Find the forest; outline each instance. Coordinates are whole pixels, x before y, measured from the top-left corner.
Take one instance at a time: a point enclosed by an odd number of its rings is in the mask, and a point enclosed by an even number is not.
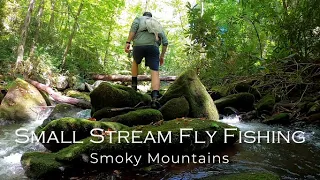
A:
[[[101,176],[148,179],[182,178],[191,179],[238,179],[281,179],[285,178],[320,179],[319,165],[320,83],[320,0],[166,0],[160,1],[150,0],[0,0],[0,179],[26,177],[36,179],[42,179],[47,177],[79,179],[97,179]],[[161,86],[157,109],[150,108],[151,94],[150,70],[143,62],[139,67],[139,84],[137,93],[131,87],[131,67],[133,60],[132,54],[124,52],[132,21],[146,12],[152,12],[153,18],[161,23],[169,43],[164,59],[164,64],[160,66]],[[89,153],[107,153],[120,156],[129,152],[140,157],[147,150],[152,154],[178,155],[207,152],[208,159],[222,154],[230,158],[227,164],[232,166],[195,166],[158,164],[131,171],[120,163],[111,167],[107,165],[88,165]],[[173,143],[160,146],[150,142],[139,145],[112,144],[110,134],[114,131],[125,131],[132,132],[142,130],[153,132],[172,131]],[[61,137],[68,141],[75,140],[82,144],[42,142],[40,147],[31,143],[25,146],[8,143],[6,132],[15,132],[18,128],[29,128],[38,136],[48,138],[43,132],[62,133]],[[240,131],[268,131],[284,131],[293,138],[304,138],[302,144],[284,143],[278,138],[278,144],[239,144]],[[180,128],[192,128],[191,133],[198,132],[206,146],[193,146],[194,136],[185,137],[188,141],[182,145],[175,139]],[[222,149],[224,129],[235,128],[229,142]],[[89,142],[90,134],[109,139],[97,145]],[[204,132],[215,131],[217,139],[209,143]],[[9,158],[20,159],[8,163]],[[148,136],[142,132],[141,138]],[[100,127],[101,132],[93,131]],[[71,131],[77,131],[76,137]],[[256,138],[255,133],[249,137]],[[294,162],[299,156],[299,162]]]

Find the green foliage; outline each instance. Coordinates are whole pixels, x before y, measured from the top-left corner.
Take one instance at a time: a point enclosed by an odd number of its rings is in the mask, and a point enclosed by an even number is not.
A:
[[[279,1],[273,0],[269,1],[265,0],[261,1],[219,1],[203,1],[204,8],[199,4],[195,6],[187,5],[188,11],[188,20],[190,27],[187,33],[191,41],[186,47],[187,53],[194,58],[193,64],[199,71],[202,77],[210,84],[217,84],[222,83],[226,77],[235,76],[233,77],[252,75],[261,72],[267,73],[275,70],[279,68],[278,64],[273,63],[292,54],[298,54],[301,60],[306,61],[311,61],[319,58],[319,24],[320,20],[318,7],[320,2],[315,0],[291,1]]]

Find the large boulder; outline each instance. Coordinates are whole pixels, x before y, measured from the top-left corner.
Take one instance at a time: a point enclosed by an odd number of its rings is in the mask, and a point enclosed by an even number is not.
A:
[[[172,120],[174,119],[183,117],[187,117],[189,113],[189,104],[185,97],[180,97],[178,98],[174,98],[170,100],[159,109],[163,116],[164,120]]]
[[[95,160],[90,156],[94,153],[97,153],[95,159],[99,155],[111,156],[113,157],[131,155],[141,156],[141,162],[136,165],[140,166],[151,162],[147,162],[148,153],[152,154],[167,155],[181,155],[190,154],[202,151],[218,150],[223,145],[232,144],[237,141],[239,133],[238,129],[223,123],[208,120],[194,119],[181,119],[179,120],[164,121],[163,124],[155,125],[139,126],[126,129],[128,133],[128,138],[119,138],[117,132],[111,136],[106,136],[102,139],[98,137],[90,137],[83,139],[83,143],[74,144],[55,153],[31,152],[26,153],[21,157],[21,162],[26,174],[29,178],[38,179],[49,177],[53,179],[60,179],[62,175],[68,174],[68,171],[76,172],[82,169],[88,170],[90,167],[95,170],[100,169],[106,170],[127,166],[131,167],[134,165],[129,162],[117,163],[99,163],[95,164],[90,161]],[[159,131],[165,136],[169,132],[171,132],[171,142],[168,140],[164,141],[159,139]],[[183,137],[183,143],[180,142],[180,134],[181,128],[192,128],[184,133],[191,135]],[[228,134],[235,136],[227,138],[227,143],[224,143],[225,128],[234,128],[234,132],[230,130]],[[212,142],[207,133],[213,134],[216,132]],[[161,143],[154,142],[150,138],[150,132],[155,139]],[[146,141],[143,143],[132,143],[133,138],[136,141]],[[195,143],[196,136],[198,141],[203,141],[206,143]],[[95,143],[90,140],[101,141],[100,143]],[[133,131],[142,133],[131,133]],[[147,141],[144,140],[149,137]],[[195,135],[197,131],[197,136]]]
[[[144,95],[133,90],[132,88],[120,85],[110,85],[112,84],[106,82],[102,82],[101,84],[90,93],[91,102],[92,106],[92,114],[93,114],[97,111],[106,107],[114,108],[127,107],[133,107],[137,105],[137,104],[141,102],[148,103],[151,101],[151,97],[147,95]]]
[[[273,109],[276,102],[275,98],[274,96],[270,94],[271,95],[267,95],[265,96],[257,103],[256,108],[258,112],[265,111],[269,111],[270,113]]]
[[[60,150],[70,145],[75,141],[78,141],[87,137],[91,136],[90,131],[94,128],[108,129],[117,130],[121,130],[127,128],[127,126],[118,123],[112,122],[107,122],[93,121],[85,119],[65,117],[60,119],[54,120],[49,123],[44,127],[40,126],[36,129],[36,135],[40,138],[42,132],[44,140],[44,144],[41,138],[40,142],[49,150],[55,152]],[[59,142],[54,140],[48,141],[50,136],[53,140],[54,134]]]
[[[7,120],[18,121],[37,120],[39,113],[39,106],[45,106],[47,105],[45,100],[39,91],[32,85],[25,81],[21,79],[17,78],[12,84],[8,90],[6,95],[3,99],[0,108],[0,117]]]
[[[188,102],[190,109],[189,116],[196,118],[207,118],[213,120],[219,120],[219,115],[215,105],[211,97],[204,86],[201,82],[197,75],[195,71],[190,70],[185,72],[171,85],[167,91],[162,97],[159,102],[163,104],[174,98],[178,98],[184,96]]]
[[[233,94],[219,99],[214,101],[214,102],[220,113],[225,113],[223,112],[226,107],[232,107],[238,109],[236,110],[245,111],[249,111],[253,109],[253,107],[255,99],[254,95],[253,95],[250,93],[240,93],[236,94]]]
[[[107,122],[117,122],[128,126],[145,125],[159,121],[163,119],[163,117],[160,111],[153,109],[139,109],[141,110],[132,111],[125,114],[116,116],[111,118],[105,118],[100,121]]]
[[[72,117],[76,118],[78,113],[78,112],[82,111],[82,109],[70,104],[61,103],[63,104],[58,104],[56,105],[51,113],[48,118],[44,120],[42,125],[40,126],[45,126],[50,122],[53,120],[54,120],[66,117]]]

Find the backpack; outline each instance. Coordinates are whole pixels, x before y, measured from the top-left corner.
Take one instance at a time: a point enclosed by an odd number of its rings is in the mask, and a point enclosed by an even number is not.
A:
[[[145,31],[149,31],[147,32],[155,34],[156,41],[159,41],[159,37],[158,34],[163,32],[163,29],[161,25],[158,21],[151,17],[145,16],[141,16],[139,19],[139,27],[138,32]]]

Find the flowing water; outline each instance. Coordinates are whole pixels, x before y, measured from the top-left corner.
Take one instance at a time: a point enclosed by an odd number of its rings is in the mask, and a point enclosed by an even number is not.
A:
[[[28,144],[17,143],[16,141],[18,138],[16,134],[16,129],[26,129],[30,132],[35,131],[36,127],[42,124],[43,120],[47,118],[53,110],[54,106],[49,106],[47,107],[38,107],[34,109],[37,110],[39,116],[38,116],[37,120],[25,123],[9,124],[0,124],[0,180],[15,180],[28,179],[24,175],[23,167],[22,169],[20,162],[21,157],[24,152],[41,151],[45,151],[45,149],[41,143],[26,143]],[[77,117],[82,118],[87,118],[90,114],[90,110],[83,110],[77,114]]]
[[[295,140],[300,140],[305,139],[305,143],[296,143],[292,141],[289,143],[284,142],[278,143],[267,143],[266,141],[259,143],[239,143],[223,152],[221,153],[230,154],[230,163],[226,164],[210,164],[180,173],[176,175],[168,175],[163,179],[178,180],[197,179],[211,175],[214,176],[220,176],[225,174],[229,174],[245,172],[272,172],[279,175],[283,179],[293,180],[294,179],[306,179],[315,180],[320,179],[320,132],[319,127],[306,126],[304,127],[297,127],[269,126],[264,124],[251,122],[241,122],[238,117],[228,117],[223,119],[222,122],[238,127],[243,132],[248,131],[263,132],[260,134],[264,134],[268,131],[275,131],[288,132],[303,131],[304,133],[296,134]]]
[[[219,176],[225,174],[231,174],[241,172],[259,171],[264,171],[276,173],[283,179],[308,179],[312,180],[320,179],[320,131],[318,127],[306,126],[294,127],[270,126],[259,123],[241,122],[237,116],[225,118],[221,121],[240,128],[241,131],[259,131],[263,132],[270,131],[302,131],[306,133],[296,135],[297,139],[305,138],[305,142],[300,144],[294,143],[265,143],[267,142],[249,144],[247,143],[238,143],[220,153],[229,155],[230,163],[224,164],[189,165],[179,165],[175,167],[171,167],[168,172],[147,179],[159,179],[182,180],[197,179],[211,175]],[[15,142],[16,137],[15,131],[20,128],[25,128],[31,131],[35,129],[48,116],[52,109],[48,108],[42,113],[38,120],[22,124],[0,125],[0,180],[19,179],[27,179],[20,164],[20,158],[24,152],[37,151],[45,151],[45,148],[40,144],[20,144]],[[79,113],[79,117],[86,117],[91,113],[87,109]],[[126,179],[132,179],[132,175],[123,178]],[[144,177],[136,178],[134,179],[146,179]]]

